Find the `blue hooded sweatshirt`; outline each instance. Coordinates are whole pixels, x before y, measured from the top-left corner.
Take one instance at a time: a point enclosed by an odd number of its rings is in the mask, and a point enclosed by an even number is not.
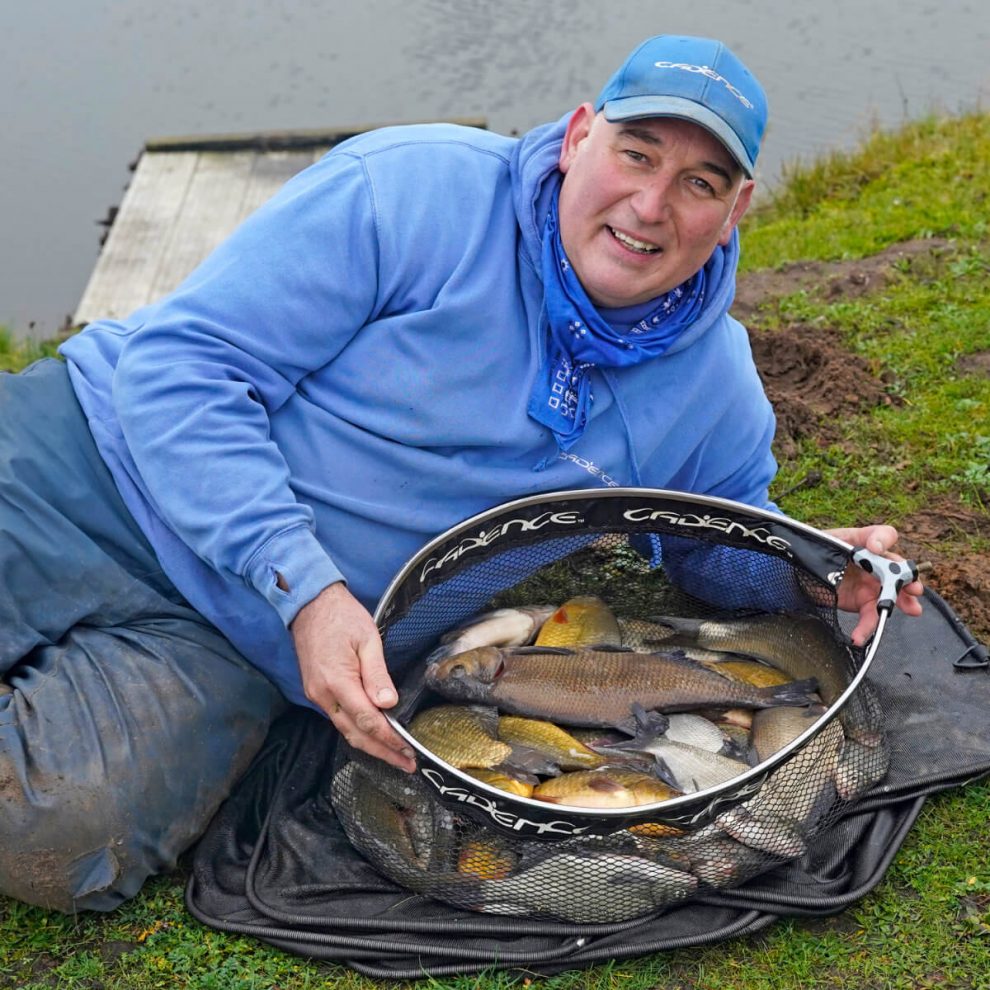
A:
[[[722,496],[765,508],[776,465],[769,450],[775,424],[752,360],[747,333],[727,312],[734,294],[738,241],[733,233],[719,284],[709,286],[704,310],[664,355],[630,368],[591,371],[594,400],[587,429],[576,445],[563,454],[549,431],[527,415],[527,402],[548,347],[540,263],[545,217],[562,177],[556,166],[567,118],[515,138],[444,124],[382,129],[348,140],[292,179],[193,272],[175,292],[124,320],[95,322],[62,346],[73,385],[101,453],[125,501],[177,588],[295,703],[306,704],[288,625],[302,606],[339,579],[371,610],[396,572],[426,541],[475,513],[513,498],[563,489],[644,485]],[[633,324],[640,313],[611,311],[609,322]]]

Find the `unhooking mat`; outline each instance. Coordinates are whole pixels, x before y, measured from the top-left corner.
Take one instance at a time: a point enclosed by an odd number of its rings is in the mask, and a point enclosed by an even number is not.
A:
[[[411,979],[505,969],[547,975],[604,961],[717,942],[760,930],[781,917],[836,914],[869,892],[882,878],[929,795],[979,779],[990,772],[990,685],[986,648],[978,643],[942,599],[928,590],[922,618],[893,615],[869,674],[886,714],[892,759],[887,777],[830,830],[815,839],[805,855],[731,890],[724,890],[621,924],[585,925],[475,914],[402,889],[381,876],[351,847],[323,795],[332,771],[336,733],[327,722],[308,710],[294,709],[276,724],[259,756],[214,820],[195,852],[186,898],[190,912],[207,926],[255,937],[297,955],[342,963],[374,979]]]

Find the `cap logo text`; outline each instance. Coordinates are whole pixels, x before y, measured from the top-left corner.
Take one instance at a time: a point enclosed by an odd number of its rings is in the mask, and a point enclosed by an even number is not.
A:
[[[733,85],[726,79],[708,66],[700,66],[687,63],[675,63],[667,61],[658,61],[653,64],[658,68],[667,68],[702,74],[715,81],[723,84],[730,93],[734,96],[748,109],[754,109],[753,104]]]

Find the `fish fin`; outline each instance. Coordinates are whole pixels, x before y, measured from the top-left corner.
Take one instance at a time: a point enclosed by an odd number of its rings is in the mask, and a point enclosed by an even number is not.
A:
[[[497,738],[499,712],[497,708],[493,706],[480,704],[472,704],[465,706],[477,720],[484,731],[493,738]]]
[[[508,649],[504,652],[514,655],[525,655],[548,654],[566,655],[570,656],[577,655],[577,651],[564,647],[534,646],[521,646]]]
[[[539,751],[527,746],[516,744],[511,744],[511,754],[502,762],[505,766],[513,770],[521,771],[527,775],[558,776],[561,771],[561,766]]]
[[[490,770],[501,773],[523,783],[530,784],[534,786],[540,783],[540,779],[535,772],[528,771],[517,764],[513,759],[514,753],[504,761],[489,768]],[[556,772],[559,773],[559,768],[554,765]]]
[[[591,777],[587,785],[590,790],[606,794],[619,792],[625,789],[623,785],[604,774]]]
[[[661,756],[656,756],[653,772],[661,781],[679,792],[683,790],[681,783],[677,780],[666,761]]]
[[[755,754],[752,745],[744,745],[737,741],[725,735],[725,740],[718,754],[737,761],[745,763],[749,766],[756,766],[752,759]]]
[[[630,716],[614,723],[614,728],[632,737],[634,742],[639,742],[642,736],[648,735],[650,739],[664,734],[669,726],[669,718],[658,711],[648,711],[638,702],[633,702],[630,707]],[[617,745],[626,746],[625,741]]]
[[[808,678],[766,688],[757,688],[757,695],[763,698],[769,706],[782,706],[805,707],[816,703],[816,696],[819,686],[816,678]]]

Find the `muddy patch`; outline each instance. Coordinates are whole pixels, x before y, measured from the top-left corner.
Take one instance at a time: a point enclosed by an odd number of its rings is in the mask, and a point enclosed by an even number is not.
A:
[[[891,246],[875,256],[849,261],[792,263],[779,268],[746,273],[739,277],[732,313],[745,323],[769,300],[776,299],[802,291],[810,292],[827,299],[856,298],[879,289],[890,279],[897,267],[928,263],[944,255],[951,247],[951,241],[933,238],[914,240]]]
[[[917,561],[926,560],[931,562],[933,568],[924,581],[946,600],[963,620],[973,635],[983,643],[990,643],[990,569],[986,555],[973,552],[965,543],[974,536],[990,539],[990,519],[955,502],[943,501],[915,514],[901,526],[902,534],[900,548],[904,554]]]
[[[766,331],[750,328],[750,340],[758,370],[777,417],[777,432],[774,446],[779,458],[793,457],[802,438],[810,437],[823,447],[839,440],[839,426],[845,416],[863,413],[876,406],[894,401],[863,359],[848,352],[836,330],[804,325],[793,325],[782,330]]]

